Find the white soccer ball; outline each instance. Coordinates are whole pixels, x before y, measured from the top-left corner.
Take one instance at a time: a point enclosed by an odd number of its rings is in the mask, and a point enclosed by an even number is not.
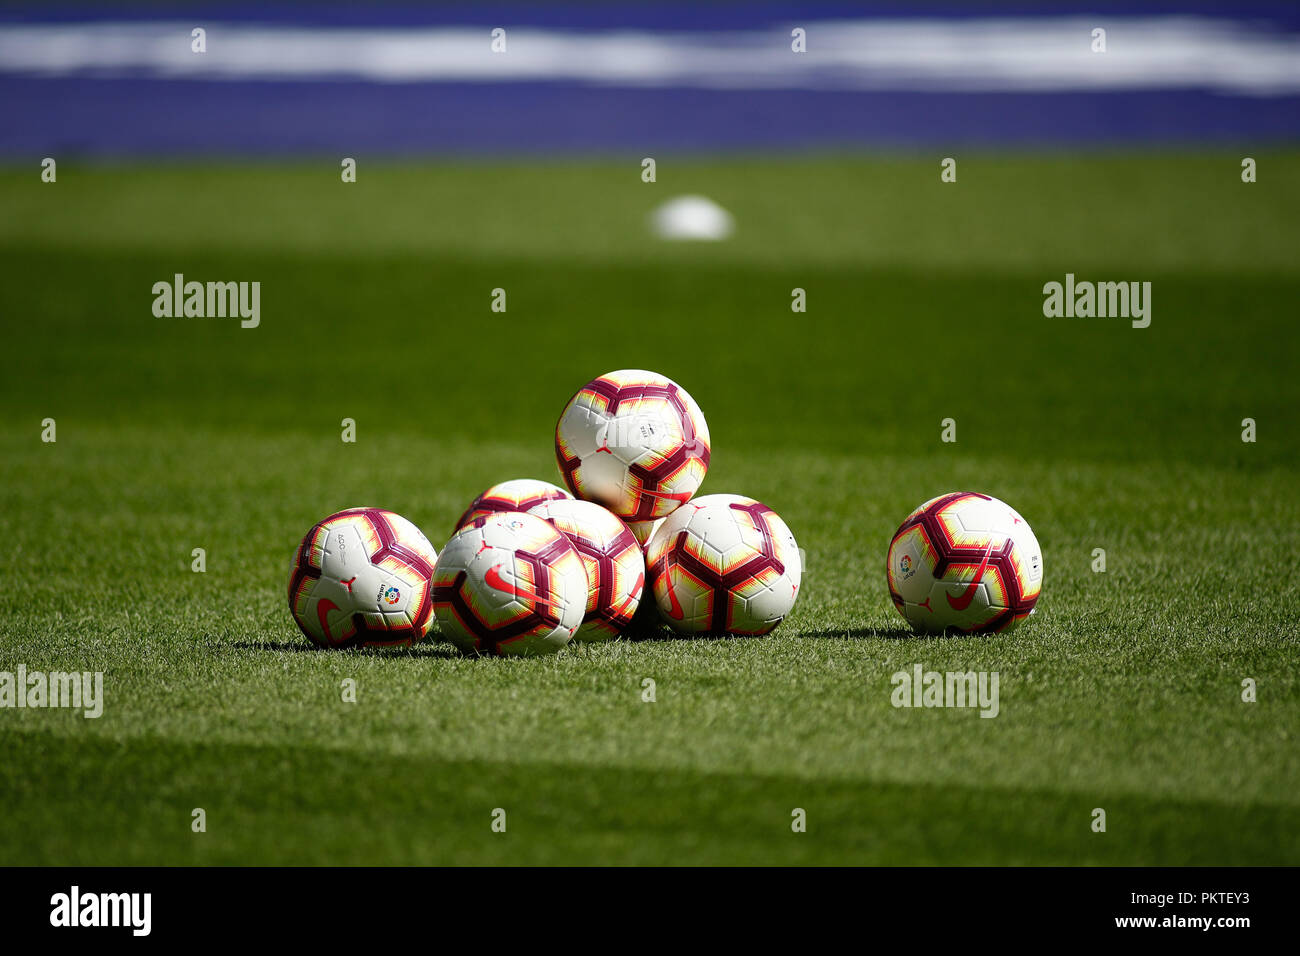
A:
[[[667,517],[651,539],[646,555],[652,588],[662,618],[676,631],[690,633],[766,634],[776,627],[794,606],[801,582],[802,562],[794,537],[784,521],[769,507],[747,497],[717,493],[692,500]]]
[[[916,631],[935,633],[951,629],[969,633],[999,632],[1011,629],[1032,614],[1041,591],[1044,570],[1041,548],[1031,528],[1019,513],[1001,500],[977,493],[952,493],[929,500],[907,516],[890,543],[886,567],[889,592],[896,609]]]
[[[557,423],[555,444],[558,466],[568,488],[579,498],[596,502],[627,522],[643,522],[666,516],[694,495],[706,475],[711,453],[708,426],[696,402],[683,388],[664,376],[644,370],[619,370],[603,375],[584,386],[567,403]]]
[[[467,654],[532,655],[554,653],[567,644],[581,625],[587,605],[588,582],[583,560],[568,538],[543,518],[523,513],[503,512],[477,517],[453,536],[438,558],[433,577],[433,606],[441,634]]]
[[[508,480],[492,486],[476,497],[461,516],[456,525],[457,531],[478,517],[497,512],[526,512],[534,506],[548,500],[559,499],[571,499],[572,495],[566,490],[546,481],[525,478]]]
[[[591,502],[576,500],[550,500],[532,508],[529,513],[547,520],[569,539],[581,556],[586,569],[588,581],[588,599],[583,622],[574,636],[574,640],[592,642],[610,640],[618,636],[634,617],[641,600],[645,577],[645,563],[641,547],[627,526],[609,511]]]
[[[312,527],[294,552],[287,595],[291,614],[304,635],[316,646],[330,648],[407,646],[423,639],[433,626],[431,582],[437,554],[425,536],[411,521],[393,512],[374,508],[354,508],[331,515]]]

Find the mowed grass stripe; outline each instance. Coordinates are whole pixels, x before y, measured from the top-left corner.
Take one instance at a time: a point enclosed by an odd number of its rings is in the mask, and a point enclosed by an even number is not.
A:
[[[42,184],[35,166],[0,166],[0,242],[105,249],[162,249],[193,259],[226,250],[384,261],[409,256],[428,262],[464,258],[498,262],[524,260],[570,269],[581,264],[652,264],[665,275],[722,264],[782,270],[790,266],[910,270],[926,275],[962,273],[973,279],[1027,271],[1118,270],[1145,278],[1148,273],[1187,270],[1226,277],[1297,274],[1295,247],[1300,228],[1300,152],[1253,146],[1185,152],[1000,154],[983,150],[959,151],[957,183],[941,182],[941,153],[701,158],[658,154],[658,182],[641,182],[641,154],[620,159],[441,162],[389,162],[361,157],[357,183],[341,184],[337,156],[311,161],[94,166],[60,159],[57,184]],[[733,212],[738,227],[730,242],[712,244],[654,242],[647,232],[648,215],[660,202],[685,193],[703,193]],[[1258,182],[1241,182],[1242,156],[1258,160]]]
[[[279,435],[303,431],[336,440],[344,416],[356,419],[362,443],[395,436],[450,438],[470,442],[548,445],[560,409],[579,385],[606,370],[650,364],[688,386],[716,431],[715,465],[750,447],[775,455],[793,448],[865,454],[935,454],[955,463],[971,453],[1017,454],[1026,462],[1079,459],[1205,463],[1245,468],[1294,462],[1299,448],[1300,338],[1293,334],[1292,304],[1300,298],[1300,280],[1288,277],[1229,278],[1153,271],[1137,276],[1153,283],[1153,325],[1136,330],[1123,318],[1044,318],[1042,286],[1072,267],[984,278],[816,267],[760,269],[701,264],[690,268],[572,263],[562,270],[524,260],[429,260],[407,255],[379,261],[336,256],[84,252],[67,246],[9,248],[1,250],[9,268],[23,277],[0,293],[13,350],[24,357],[0,385],[14,422],[52,417],[124,427],[182,424],[190,428],[241,428]],[[154,317],[151,288],[179,271],[197,280],[256,280],[262,282],[262,325],[242,330],[238,319]],[[1256,419],[1261,440],[1250,446],[1240,440],[1244,417]],[[957,444],[940,445],[940,421],[957,420]],[[793,288],[808,291],[808,314],[790,313]],[[509,312],[490,312],[493,288],[507,289]]]
[[[0,742],[0,772],[18,810],[3,820],[5,862],[80,865],[98,862],[233,865],[251,860],[298,865],[380,859],[396,864],[877,864],[916,865],[960,861],[975,864],[1181,864],[1286,863],[1300,851],[1300,812],[1293,808],[1246,808],[1209,802],[1167,801],[1101,794],[1097,801],[1059,792],[802,780],[770,775],[704,774],[519,763],[433,761],[313,748],[142,741],[129,748],[89,739],[73,742],[23,735],[21,751],[9,735]],[[1107,832],[1091,831],[1093,803],[1107,809]],[[807,833],[791,832],[793,809],[807,811]],[[191,831],[192,809],[206,810],[207,832]],[[491,831],[492,810],[506,810],[506,833]],[[28,765],[15,773],[18,756]]]

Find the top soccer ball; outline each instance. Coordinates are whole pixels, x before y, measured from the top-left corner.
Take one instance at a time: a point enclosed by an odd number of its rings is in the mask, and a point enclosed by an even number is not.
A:
[[[802,569],[801,557],[791,530],[775,512],[760,502],[736,494],[705,495],[683,506],[663,521],[650,540],[646,555],[653,594],[664,620],[675,630],[685,633],[765,634],[774,629],[791,610],[798,594]]]
[[[1012,628],[1033,612],[1043,581],[1043,561],[1040,547],[1030,527],[1014,509],[998,499],[975,493],[951,493],[930,500],[911,513],[897,531],[889,547],[886,572],[890,594],[897,610],[916,630],[935,633],[951,628],[970,633],[1000,632]]]
[[[578,497],[601,504],[623,520],[641,522],[665,516],[692,497],[703,481],[710,459],[710,437],[705,419],[697,404],[685,390],[662,375],[642,370],[621,370],[605,374],[585,385],[566,405],[557,424],[555,444],[559,468],[569,489]]]
[[[573,497],[565,490],[551,483],[535,479],[512,479],[492,486],[475,498],[457,522],[457,531],[478,517],[499,512],[526,512],[536,505],[549,500],[569,500]]]
[[[371,508],[356,508],[334,514],[312,527],[296,550],[292,561],[288,593],[290,611],[303,634],[317,646],[334,648],[410,645],[424,638],[432,627],[431,580],[437,556],[433,547],[413,523],[390,511]]]

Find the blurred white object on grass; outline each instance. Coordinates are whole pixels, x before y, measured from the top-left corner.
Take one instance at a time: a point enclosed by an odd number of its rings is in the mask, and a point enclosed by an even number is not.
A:
[[[734,224],[732,215],[706,196],[688,195],[670,199],[656,209],[651,216],[652,229],[657,237],[668,240],[692,240],[715,241],[726,239],[733,232]]]

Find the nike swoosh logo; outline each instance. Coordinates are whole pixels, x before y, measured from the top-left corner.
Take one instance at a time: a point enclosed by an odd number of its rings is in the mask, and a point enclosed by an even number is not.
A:
[[[994,542],[990,541],[975,576],[966,586],[963,592],[955,600],[951,594],[944,593],[951,608],[957,611],[963,611],[967,609],[973,600],[976,590],[989,563]]]
[[[666,586],[670,604],[670,616],[676,620],[682,620],[685,615],[676,596],[672,585],[671,576],[666,578]]]
[[[692,496],[692,493],[674,493],[657,491],[646,489],[641,489],[640,494],[650,497],[655,498],[674,500],[682,504],[686,503]]]
[[[628,608],[633,604],[633,596],[630,594],[613,613],[620,616],[626,613]],[[636,584],[632,590],[633,594],[637,595],[638,601],[644,586],[644,574],[640,575]]]
[[[339,610],[338,606],[327,599],[321,599],[317,605],[318,619],[322,630],[327,641],[332,643],[333,639],[330,633],[328,625],[327,617],[330,612]]]
[[[500,571],[501,565],[494,565],[488,569],[485,575],[486,583],[492,588],[515,597],[524,597],[544,606],[558,609],[557,603],[536,593],[505,580]]]

